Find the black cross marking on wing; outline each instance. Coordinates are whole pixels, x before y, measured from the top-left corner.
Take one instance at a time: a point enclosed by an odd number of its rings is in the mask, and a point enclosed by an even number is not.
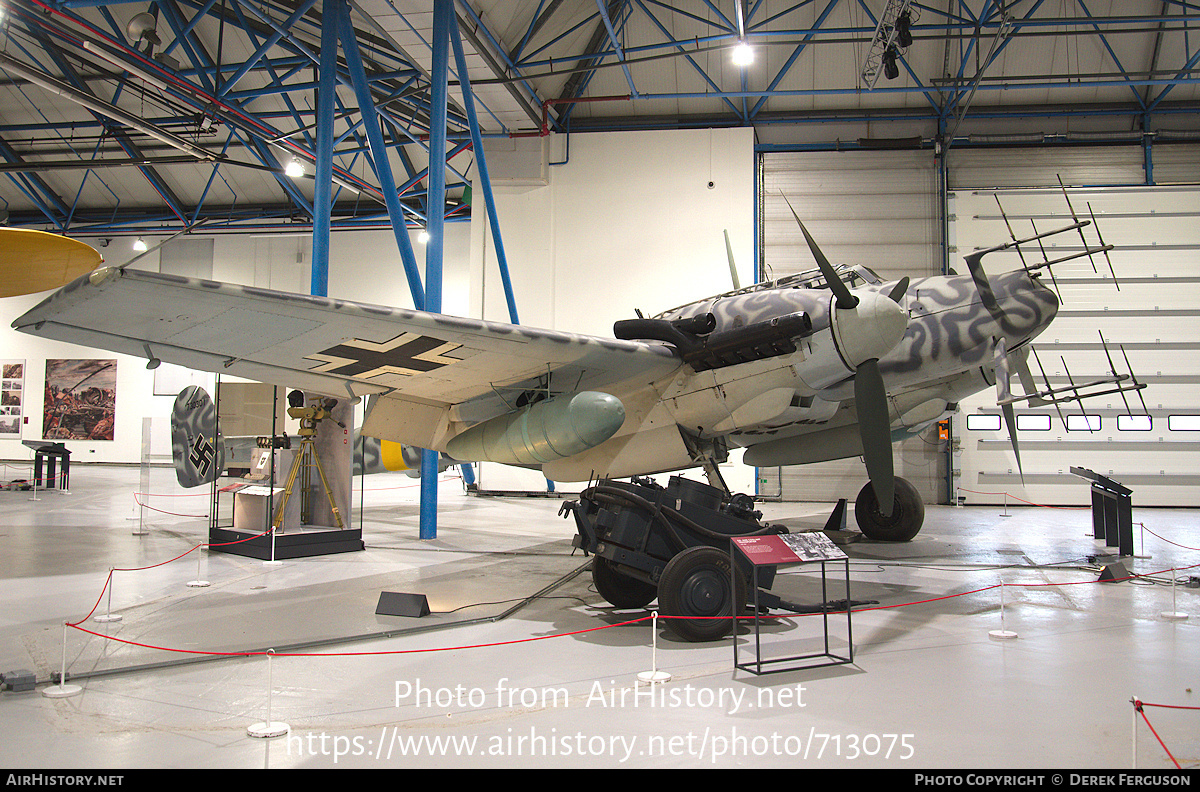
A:
[[[404,333],[388,341],[380,343],[358,339],[326,349],[305,359],[323,361],[322,365],[311,370],[320,372],[355,377],[370,378],[390,373],[409,375],[431,371],[453,363],[456,359],[443,356],[462,346],[438,339],[413,333]]]

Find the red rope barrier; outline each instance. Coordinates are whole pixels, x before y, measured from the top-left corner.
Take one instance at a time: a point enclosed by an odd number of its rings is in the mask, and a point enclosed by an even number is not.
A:
[[[1147,705],[1135,698],[1133,701],[1134,708],[1141,717],[1164,751],[1178,769],[1182,769],[1181,766],[1167,747],[1144,713],[1143,706],[1156,706],[1154,705]]]
[[[376,656],[453,651],[504,646],[572,636],[611,628],[632,625],[654,617],[647,616],[614,624],[561,633],[497,642],[449,647],[361,652],[309,653],[280,653],[273,650],[240,652],[220,652],[201,650],[174,649],[136,642],[105,635],[80,627],[76,623],[67,625],[91,635],[138,647],[171,652],[217,656],[257,656],[269,654],[278,657],[343,657]],[[727,617],[700,617],[704,618],[729,618]]]
[[[78,625],[88,620],[94,614],[111,582],[113,573],[118,571],[125,572],[143,571],[163,566],[178,560],[203,547],[219,547],[243,543],[267,535],[269,530],[256,535],[233,541],[221,543],[200,543],[172,559],[148,566],[136,568],[115,568],[111,569],[95,603],[87,615],[75,623],[67,622],[67,626],[79,629]]]
[[[140,507],[149,509],[153,511],[171,516],[198,518],[206,518],[210,515],[204,514],[206,515],[185,514],[169,512],[149,506],[138,499],[138,493],[134,493],[134,500]]]
[[[1075,507],[1051,506],[1026,500],[1007,492],[991,492],[975,491],[959,487],[957,491],[962,492],[968,492],[973,494],[996,495],[1002,495],[1024,503],[1042,508],[1066,510],[1090,510],[1091,506]]]
[[[1174,546],[1189,550],[1200,551],[1200,548],[1196,548],[1180,544],[1164,538],[1145,526],[1143,522],[1138,524],[1149,533],[1157,538]]]

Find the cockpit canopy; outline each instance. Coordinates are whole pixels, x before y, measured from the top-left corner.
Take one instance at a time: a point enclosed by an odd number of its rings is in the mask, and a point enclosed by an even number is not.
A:
[[[715,296],[710,300],[715,300],[762,291],[777,289],[829,289],[828,283],[819,269],[815,268],[801,272],[790,274],[775,280],[761,282]],[[835,269],[841,280],[851,288],[867,284],[876,285],[884,282],[877,274],[867,267],[860,265],[850,267],[839,267]],[[688,307],[689,304],[664,311],[653,318],[660,318],[677,315],[681,310]]]

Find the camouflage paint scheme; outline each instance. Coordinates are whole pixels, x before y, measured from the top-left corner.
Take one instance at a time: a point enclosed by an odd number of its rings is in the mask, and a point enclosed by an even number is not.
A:
[[[224,445],[219,433],[216,407],[204,389],[197,386],[189,386],[180,392],[174,401],[171,418],[172,453],[179,485],[189,488],[213,481],[224,468]]]

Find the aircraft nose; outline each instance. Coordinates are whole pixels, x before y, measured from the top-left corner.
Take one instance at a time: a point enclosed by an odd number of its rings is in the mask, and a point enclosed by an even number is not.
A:
[[[889,352],[900,342],[907,328],[907,313],[899,304],[882,292],[858,293],[861,302],[853,309],[836,309],[835,333],[839,350],[846,361],[855,367],[867,360],[881,358]]]
[[[1011,339],[1035,337],[1054,321],[1060,302],[1053,291],[1041,283],[1039,279],[1031,277],[1021,270],[1016,270],[993,279],[993,288],[1002,313],[999,323],[1002,334]]]

